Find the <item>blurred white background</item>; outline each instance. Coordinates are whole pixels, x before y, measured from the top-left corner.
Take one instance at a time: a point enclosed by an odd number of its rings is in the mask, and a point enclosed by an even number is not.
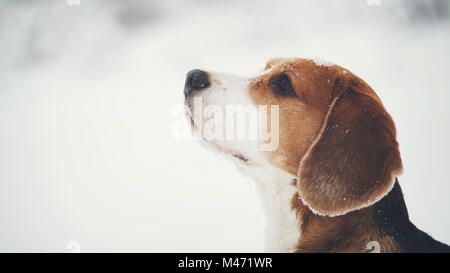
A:
[[[284,56],[310,57],[318,56],[345,67],[360,76],[374,88],[395,120],[405,173],[399,178],[413,223],[439,240],[450,244],[450,179],[449,108],[450,34],[449,1],[437,0],[266,1],[172,0],[156,1],[80,0],[80,5],[68,5],[66,0],[43,1],[1,0],[0,8],[0,251],[24,251],[67,252],[67,242],[78,241],[83,252],[99,251],[152,252],[257,252],[263,250],[264,219],[250,180],[240,175],[231,163],[221,160],[195,142],[175,140],[172,135],[175,119],[171,110],[182,104],[185,72],[200,67],[211,70],[247,74],[260,71],[268,58]]]

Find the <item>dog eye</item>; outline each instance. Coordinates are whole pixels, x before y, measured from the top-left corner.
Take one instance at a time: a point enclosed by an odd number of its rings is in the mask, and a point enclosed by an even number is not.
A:
[[[295,95],[295,93],[289,78],[286,74],[281,74],[270,79],[269,81],[269,85],[275,93],[276,93],[283,96],[288,96]]]

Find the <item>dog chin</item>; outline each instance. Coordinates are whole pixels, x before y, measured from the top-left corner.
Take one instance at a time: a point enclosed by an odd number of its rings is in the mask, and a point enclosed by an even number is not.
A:
[[[192,109],[190,108],[188,103],[185,103],[185,112],[186,118],[190,126],[193,133],[200,139],[203,146],[212,151],[232,160],[232,161],[246,165],[253,163],[245,154],[234,149],[227,148],[214,141],[209,140],[205,138],[203,134],[196,125],[192,115]]]
[[[237,163],[246,165],[250,165],[252,162],[249,158],[249,157],[240,152],[231,149],[225,148],[221,146],[217,143],[213,141],[209,141],[203,138],[202,139],[202,145],[211,150],[221,155],[225,158],[232,160],[232,161]]]

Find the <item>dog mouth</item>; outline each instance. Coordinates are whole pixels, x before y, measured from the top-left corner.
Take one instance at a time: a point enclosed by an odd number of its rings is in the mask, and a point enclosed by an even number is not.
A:
[[[231,157],[240,161],[246,164],[250,164],[250,159],[241,153],[234,150],[229,150],[217,144],[216,142],[205,139],[203,135],[200,131],[198,127],[196,125],[193,117],[191,113],[191,110],[187,104],[186,106],[186,112],[185,110],[187,120],[190,125],[192,130],[195,131],[200,134],[201,140],[208,148],[213,148],[215,152],[218,152],[227,155],[231,155]]]
[[[207,144],[207,146],[212,147],[215,152],[218,152],[227,156],[231,159],[237,160],[237,162],[242,163],[246,165],[250,165],[251,162],[248,157],[239,152],[231,150],[228,150],[220,146],[216,143],[214,142],[204,141],[205,144]]]
[[[206,146],[216,152],[218,152],[227,156],[230,156],[231,159],[235,159],[239,161],[237,162],[243,163],[247,165],[249,165],[251,162],[248,157],[239,152],[232,150],[227,149],[219,145],[215,142],[202,139],[202,141],[205,145]]]
[[[231,155],[236,158],[246,163],[250,162],[249,161],[248,158],[244,156],[241,153],[233,152],[232,151]]]

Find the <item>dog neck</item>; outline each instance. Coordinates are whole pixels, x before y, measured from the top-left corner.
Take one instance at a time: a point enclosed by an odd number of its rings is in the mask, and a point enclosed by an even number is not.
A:
[[[400,187],[397,181],[389,194],[372,206],[335,217],[322,216],[315,214],[305,205],[299,197],[295,177],[277,169],[266,168],[263,173],[246,170],[245,173],[250,174],[256,181],[256,187],[261,204],[266,216],[265,239],[265,251],[272,252],[395,252],[402,248],[402,243],[398,238],[407,237],[407,233],[416,230],[415,226],[410,223],[406,207]]]
[[[300,219],[297,215],[297,211],[292,206],[292,200],[297,192],[297,188],[294,176],[271,166],[266,166],[258,169],[248,168],[241,169],[242,172],[250,176],[256,181],[255,186],[261,205],[265,215],[265,252],[294,252],[298,244],[300,237]]]

